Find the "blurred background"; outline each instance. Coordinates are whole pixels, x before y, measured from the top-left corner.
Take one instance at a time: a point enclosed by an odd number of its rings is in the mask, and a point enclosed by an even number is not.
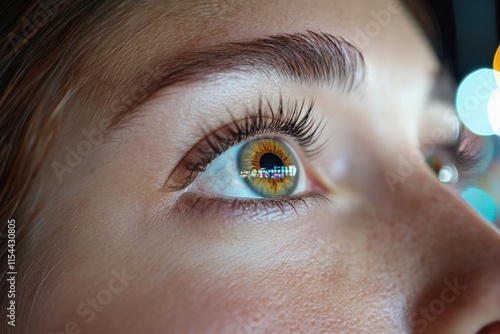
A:
[[[500,54],[499,50],[500,38],[500,0],[424,0],[431,17],[423,26],[427,26],[430,33],[435,32],[435,48],[449,68],[455,79],[458,89],[455,104],[460,117],[466,126],[472,133],[481,136],[482,153],[481,159],[484,166],[472,182],[468,183],[461,192],[462,197],[485,218],[500,228],[500,88]]]

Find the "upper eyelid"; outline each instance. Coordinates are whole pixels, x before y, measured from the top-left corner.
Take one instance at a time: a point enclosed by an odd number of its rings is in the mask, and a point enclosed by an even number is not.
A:
[[[341,37],[328,34],[308,31],[306,33],[280,34],[248,41],[224,43],[208,49],[179,53],[178,56],[167,62],[162,61],[157,65],[148,66],[140,78],[134,81],[140,82],[137,86],[130,89],[131,96],[113,116],[110,128],[117,126],[126,118],[133,115],[139,110],[138,106],[149,99],[156,91],[182,84],[209,78],[215,74],[234,71],[260,73],[269,76],[276,76],[305,84],[324,83],[341,88],[347,91],[359,86],[363,82],[365,71],[365,64],[363,55],[359,49]]]
[[[317,121],[314,116],[314,100],[310,101],[305,112],[302,111],[306,108],[305,100],[300,103],[290,101],[285,105],[281,97],[277,112],[273,111],[271,103],[263,104],[261,99],[257,111],[245,118],[226,125],[210,132],[195,144],[176,165],[165,182],[164,188],[174,191],[183,189],[191,183],[199,172],[218,156],[233,146],[262,134],[288,135],[294,138],[304,149],[305,154],[311,158],[312,154],[305,148],[315,146],[322,133],[324,120]],[[176,182],[181,177],[177,176],[184,173],[185,179],[180,182]],[[313,153],[320,153],[318,151],[324,146],[321,144]],[[268,113],[264,112],[266,105],[268,109]],[[192,174],[185,172],[191,170]]]

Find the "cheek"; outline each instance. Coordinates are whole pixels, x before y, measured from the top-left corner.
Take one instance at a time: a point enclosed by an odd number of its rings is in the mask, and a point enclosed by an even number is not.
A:
[[[44,241],[50,248],[49,255],[61,260],[51,262],[51,268],[34,308],[40,320],[45,310],[51,310],[44,327],[48,332],[59,333],[72,321],[84,331],[96,333],[175,332],[251,333],[264,329],[268,332],[285,332],[292,328],[299,332],[316,332],[333,330],[349,332],[367,325],[374,308],[397,307],[394,295],[387,292],[399,279],[383,272],[385,268],[379,264],[387,260],[370,245],[387,244],[387,236],[364,233],[366,226],[376,226],[373,216],[353,207],[353,201],[347,199],[342,206],[340,196],[334,208],[325,203],[317,207],[313,205],[298,216],[261,218],[232,224],[217,215],[203,221],[188,221],[182,214],[172,218],[167,208],[159,213],[144,209],[146,201],[140,196],[132,198],[120,194],[141,192],[127,188],[128,182],[117,182],[113,189],[102,182],[96,182],[88,185],[86,194],[101,194],[100,196],[74,197],[72,202],[78,202],[78,208],[66,206],[67,216],[53,217],[54,221],[62,223]],[[116,271],[132,278],[120,293],[111,282],[116,276]],[[391,324],[392,320],[388,318],[379,323]],[[108,189],[112,189],[112,193],[101,195]]]
[[[65,260],[57,267],[64,270],[49,278],[55,287],[47,305],[57,305],[49,318],[48,331],[62,330],[70,321],[74,321],[82,330],[94,333],[122,332],[127,333],[168,331],[175,332],[251,333],[256,331],[281,332],[294,328],[300,332],[329,330],[347,331],[364,326],[373,307],[380,309],[386,300],[385,291],[390,284],[382,279],[372,280],[362,273],[377,271],[363,247],[359,247],[362,238],[354,232],[347,233],[347,224],[342,223],[342,214],[333,215],[331,210],[323,209],[294,221],[281,222],[273,221],[263,222],[258,226],[241,225],[237,227],[228,227],[223,221],[207,221],[200,224],[156,218],[147,219],[135,225],[125,220],[115,221],[106,228],[99,228],[95,221],[85,221],[86,230],[72,236],[75,241]],[[319,221],[335,227],[326,234],[315,227]],[[119,232],[124,226],[137,226],[125,232]],[[117,284],[117,277],[125,277],[125,283]],[[90,232],[97,229],[101,232],[96,235]],[[353,311],[361,317],[352,318]],[[382,323],[391,323],[390,318]]]

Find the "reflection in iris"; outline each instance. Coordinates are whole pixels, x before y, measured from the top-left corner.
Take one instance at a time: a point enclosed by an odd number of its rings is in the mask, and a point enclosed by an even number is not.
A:
[[[297,172],[296,166],[276,166],[272,169],[262,168],[258,170],[244,170],[240,172],[241,178],[246,179],[250,178],[271,179],[283,179],[287,177],[295,177]]]
[[[240,176],[245,182],[249,188],[257,194],[266,198],[270,198],[285,197],[291,195],[297,186],[299,176],[296,158],[286,143],[278,139],[272,138],[264,138],[250,141],[243,146],[240,151],[238,157],[238,164],[240,172]]]

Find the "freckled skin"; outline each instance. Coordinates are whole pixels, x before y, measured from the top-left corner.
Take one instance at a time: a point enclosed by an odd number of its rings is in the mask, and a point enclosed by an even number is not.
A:
[[[63,184],[47,170],[47,180],[55,179],[40,194],[58,193],[57,201],[49,201],[41,214],[56,226],[31,237],[31,248],[44,247],[47,252],[36,252],[26,262],[45,277],[33,302],[31,319],[24,321],[25,333],[61,332],[69,321],[75,321],[83,333],[473,333],[500,319],[500,236],[473,212],[424,165],[420,165],[391,191],[384,175],[387,171],[397,172],[400,156],[407,157],[430,132],[423,127],[447,127],[446,123],[426,124],[431,76],[440,66],[417,26],[408,13],[390,14],[390,22],[362,48],[368,69],[363,96],[342,96],[329,87],[313,89],[317,113],[327,121],[323,138],[331,138],[314,164],[331,188],[326,195],[333,203],[310,201],[287,211],[264,214],[264,209],[237,219],[222,211],[172,213],[171,207],[175,200],[153,190],[172,165],[160,159],[176,152],[174,140],[167,140],[168,131],[161,128],[176,123],[164,112],[142,122],[147,126],[131,132],[127,140],[114,142],[113,151],[103,147],[79,166]],[[341,36],[354,43],[360,40],[356,34],[378,22],[372,12],[388,11],[387,1],[338,0],[330,1],[285,1],[248,3],[211,1],[218,9],[218,20],[184,18],[175,22],[186,29],[172,33],[167,20],[152,23],[163,33],[157,46],[172,51],[181,32],[184,40],[196,40],[199,46],[228,39],[246,39],[281,33],[320,31]],[[112,267],[130,278],[121,292],[113,293],[109,304],[102,304],[113,276]],[[455,279],[465,290],[457,290],[455,302],[445,303],[444,311],[435,316],[444,289],[450,292]],[[174,109],[183,105],[178,101],[189,87],[167,101]],[[82,131],[78,122],[64,132],[75,136]],[[291,93],[310,95],[311,88],[300,86]],[[141,63],[146,57],[132,55],[124,61]],[[206,93],[220,99],[224,89]],[[279,88],[263,81],[262,90]],[[94,308],[85,302],[94,297],[98,305]],[[19,291],[32,285],[28,277]],[[61,138],[56,147],[74,138]],[[333,169],[342,161],[344,169]],[[160,134],[153,141],[150,134]]]

